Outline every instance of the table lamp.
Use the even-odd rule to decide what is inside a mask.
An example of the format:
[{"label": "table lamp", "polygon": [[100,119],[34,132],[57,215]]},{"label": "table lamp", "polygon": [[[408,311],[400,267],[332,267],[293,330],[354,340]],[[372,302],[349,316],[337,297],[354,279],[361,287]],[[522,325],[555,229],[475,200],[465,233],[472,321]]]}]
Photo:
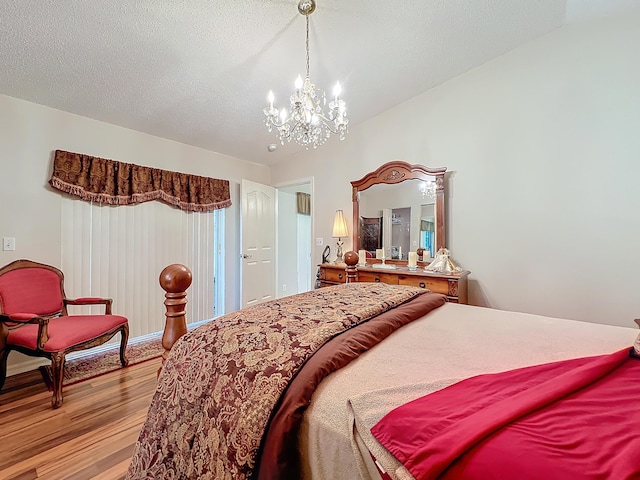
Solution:
[{"label": "table lamp", "polygon": [[336,211],[333,225],[333,229],[332,238],[338,238],[337,245],[337,250],[336,259],[335,263],[344,263],[342,250],[343,242],[341,241],[341,237],[347,237],[348,233],[346,221],[342,209]]}]

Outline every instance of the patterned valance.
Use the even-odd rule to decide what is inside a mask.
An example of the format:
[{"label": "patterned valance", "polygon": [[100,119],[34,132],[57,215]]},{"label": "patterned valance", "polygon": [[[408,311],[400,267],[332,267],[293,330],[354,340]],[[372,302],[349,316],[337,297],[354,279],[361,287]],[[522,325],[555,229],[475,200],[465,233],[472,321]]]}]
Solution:
[{"label": "patterned valance", "polygon": [[129,205],[154,200],[160,200],[183,210],[203,212],[231,206],[229,181],[135,165],[66,151],[56,150],[55,155],[53,173],[49,182],[53,188],[79,197],[83,200],[113,205]]}]

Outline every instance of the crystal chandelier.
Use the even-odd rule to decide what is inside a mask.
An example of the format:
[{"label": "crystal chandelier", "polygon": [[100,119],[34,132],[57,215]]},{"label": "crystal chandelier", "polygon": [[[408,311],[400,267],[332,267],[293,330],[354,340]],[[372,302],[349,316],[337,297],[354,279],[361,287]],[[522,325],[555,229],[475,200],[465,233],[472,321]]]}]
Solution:
[{"label": "crystal chandelier", "polygon": [[295,91],[290,97],[290,113],[284,108],[280,109],[274,108],[274,96],[271,90],[268,95],[269,106],[263,110],[266,117],[265,122],[270,132],[275,128],[282,145],[293,140],[303,146],[316,148],[324,143],[333,134],[339,135],[343,141],[349,121],[346,115],[345,102],[340,98],[341,90],[340,84],[337,82],[333,90],[333,98],[329,103],[327,112],[324,111],[327,102],[324,91],[317,89],[310,79],[309,70],[309,15],[314,12],[316,5],[315,0],[299,0],[298,11],[306,17],[306,75],[304,82],[299,75],[295,82]]},{"label": "crystal chandelier", "polygon": [[422,198],[426,200],[434,200],[436,196],[436,186],[435,182],[431,181],[423,181],[420,186],[420,190]]}]

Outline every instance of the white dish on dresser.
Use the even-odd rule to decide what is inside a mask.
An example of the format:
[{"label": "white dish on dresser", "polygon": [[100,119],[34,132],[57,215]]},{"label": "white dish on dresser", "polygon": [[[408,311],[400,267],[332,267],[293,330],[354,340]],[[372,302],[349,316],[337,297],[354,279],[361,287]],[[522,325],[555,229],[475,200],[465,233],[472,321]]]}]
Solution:
[{"label": "white dish on dresser", "polygon": [[377,263],[372,265],[372,268],[377,269],[382,269],[391,270],[396,269],[396,265],[394,264],[387,264]]}]

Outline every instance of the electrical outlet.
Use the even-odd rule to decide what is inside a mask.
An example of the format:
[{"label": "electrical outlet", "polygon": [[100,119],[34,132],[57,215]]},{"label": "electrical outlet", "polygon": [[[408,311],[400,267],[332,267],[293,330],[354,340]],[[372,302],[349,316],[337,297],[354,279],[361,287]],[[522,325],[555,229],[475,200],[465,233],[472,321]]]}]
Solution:
[{"label": "electrical outlet", "polygon": [[324,242],[323,243],[323,238],[316,238],[316,246],[323,246]]},{"label": "electrical outlet", "polygon": [[13,237],[3,237],[3,251],[14,251],[15,249],[15,238]]},{"label": "electrical outlet", "polygon": [[282,291],[285,292],[286,292],[287,288],[287,286],[288,285],[284,284],[282,286]]}]

